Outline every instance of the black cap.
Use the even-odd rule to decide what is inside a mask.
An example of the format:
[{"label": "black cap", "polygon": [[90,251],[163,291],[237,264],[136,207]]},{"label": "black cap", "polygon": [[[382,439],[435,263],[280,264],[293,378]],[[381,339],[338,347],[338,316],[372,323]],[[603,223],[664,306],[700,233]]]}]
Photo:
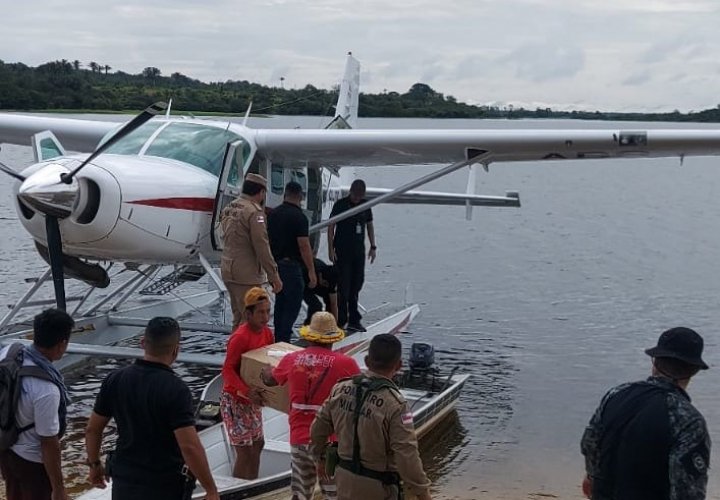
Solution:
[{"label": "black cap", "polygon": [[646,350],[645,353],[654,358],[672,358],[677,359],[701,369],[708,369],[708,365],[702,360],[702,354],[704,343],[702,337],[692,329],[684,327],[676,327],[665,331],[660,336],[658,340],[657,346]]}]

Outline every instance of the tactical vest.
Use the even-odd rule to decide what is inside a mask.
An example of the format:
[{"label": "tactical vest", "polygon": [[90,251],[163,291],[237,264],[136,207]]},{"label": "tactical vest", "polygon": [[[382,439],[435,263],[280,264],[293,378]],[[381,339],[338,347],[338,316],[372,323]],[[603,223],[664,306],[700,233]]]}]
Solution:
[{"label": "tactical vest", "polygon": [[361,458],[360,442],[358,434],[358,426],[362,407],[371,393],[387,388],[396,391],[397,387],[390,380],[383,378],[371,378],[364,375],[358,375],[352,378],[355,388],[355,405],[353,417],[354,434],[353,437],[353,456],[352,460],[345,460],[339,457],[337,465],[355,474],[377,480],[386,485],[395,485],[398,489],[398,499],[402,500],[404,496],[401,479],[398,473],[393,471],[378,471],[370,469],[362,465]]}]

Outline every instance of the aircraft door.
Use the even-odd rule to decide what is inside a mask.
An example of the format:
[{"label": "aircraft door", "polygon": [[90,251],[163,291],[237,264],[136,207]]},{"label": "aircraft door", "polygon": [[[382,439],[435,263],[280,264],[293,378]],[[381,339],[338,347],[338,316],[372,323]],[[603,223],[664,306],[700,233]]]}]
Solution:
[{"label": "aircraft door", "polygon": [[226,206],[240,195],[245,172],[245,166],[250,164],[247,157],[250,153],[250,149],[247,143],[243,140],[237,140],[226,145],[222,168],[219,175],[219,180],[215,200],[212,221],[211,241],[213,249],[221,252],[223,237],[220,222],[220,216],[225,206]]}]

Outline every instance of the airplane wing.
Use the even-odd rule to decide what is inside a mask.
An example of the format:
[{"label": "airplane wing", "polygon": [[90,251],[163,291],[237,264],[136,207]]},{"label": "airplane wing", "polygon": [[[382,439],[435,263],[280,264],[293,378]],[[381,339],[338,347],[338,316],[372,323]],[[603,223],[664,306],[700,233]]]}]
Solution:
[{"label": "airplane wing", "polygon": [[[293,166],[315,163],[329,168],[398,165],[418,165],[456,162],[482,153],[484,163],[519,161],[662,157],[709,156],[720,155],[720,129],[650,129],[628,128],[624,129],[431,129],[323,129],[315,130],[293,129],[257,129],[248,131],[254,138],[261,154],[279,165]],[[51,130],[68,150],[91,152],[105,134],[119,125],[117,121],[82,120],[66,118],[0,113],[0,142],[30,145],[32,135],[45,130]]]},{"label": "airplane wing", "polygon": [[34,134],[47,130],[52,131],[66,149],[81,152],[92,152],[104,136],[111,130],[118,127],[121,123],[109,121],[96,121],[44,116],[31,116],[16,114],[0,113],[0,143],[6,143],[31,146],[31,139]]},{"label": "airplane wing", "polygon": [[386,165],[414,165],[457,162],[481,154],[483,163],[517,161],[570,160],[617,158],[675,157],[720,155],[720,130],[706,129],[628,129],[598,130],[583,129],[555,130],[522,129],[434,130],[421,129],[413,130],[294,130],[266,129],[254,131],[259,152],[279,165],[292,166],[298,163],[317,162],[325,166],[336,167],[349,166],[356,167]]}]

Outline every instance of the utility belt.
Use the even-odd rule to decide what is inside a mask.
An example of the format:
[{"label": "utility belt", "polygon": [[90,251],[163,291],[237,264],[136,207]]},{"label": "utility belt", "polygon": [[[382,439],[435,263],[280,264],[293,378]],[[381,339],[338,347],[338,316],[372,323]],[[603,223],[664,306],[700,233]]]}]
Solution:
[{"label": "utility belt", "polygon": [[401,476],[395,471],[378,471],[364,467],[362,464],[356,464],[352,461],[338,458],[337,465],[348,471],[358,475],[380,481],[383,485],[392,486],[397,486],[400,492],[400,498],[402,498]]}]

